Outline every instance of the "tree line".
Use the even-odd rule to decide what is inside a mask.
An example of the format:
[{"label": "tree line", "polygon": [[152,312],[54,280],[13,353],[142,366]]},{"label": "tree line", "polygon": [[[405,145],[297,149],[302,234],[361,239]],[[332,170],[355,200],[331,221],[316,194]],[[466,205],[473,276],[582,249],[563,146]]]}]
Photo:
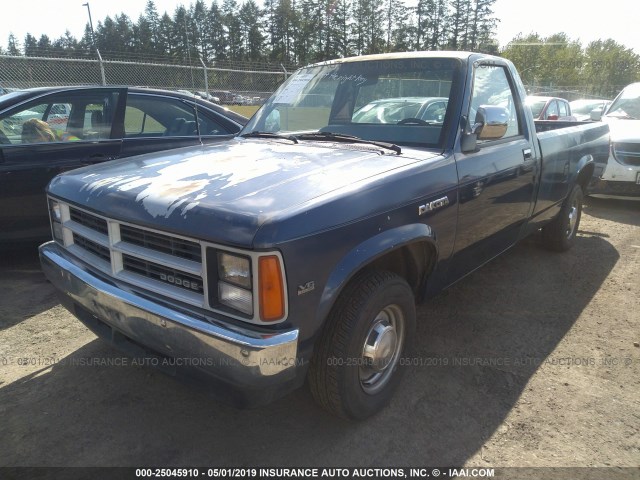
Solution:
[{"label": "tree line", "polygon": [[148,0],[145,10],[135,21],[123,13],[99,21],[95,29],[95,45],[88,23],[82,38],[78,40],[68,32],[54,41],[44,34],[38,38],[29,32],[22,42],[10,34],[6,52],[10,55],[82,57],[95,46],[103,53],[150,58],[174,58],[181,61],[188,56],[205,61],[239,61],[281,63],[288,65],[299,65],[345,56],[412,50],[470,50],[497,53],[499,45],[493,40],[497,23],[492,7],[496,0],[418,0],[417,5],[410,7],[400,0],[265,0],[261,7],[255,0],[246,0],[241,4],[236,0],[213,0],[209,6],[199,0],[187,7],[181,5],[171,14],[158,12],[153,0]]},{"label": "tree line", "polygon": [[545,37],[535,34],[519,35],[501,50],[494,39],[498,20],[493,11],[494,0],[419,0],[415,6],[407,6],[403,0],[265,0],[260,7],[255,0],[215,0],[208,6],[201,0],[176,8],[172,15],[158,12],[153,0],[149,0],[143,13],[134,21],[123,13],[99,21],[93,35],[88,23],[82,38],[78,40],[68,32],[53,41],[45,34],[38,38],[29,32],[22,43],[11,33],[6,50],[0,49],[0,54],[46,57],[95,58],[95,47],[111,59],[117,58],[184,63],[188,59],[197,66],[201,58],[209,66],[220,66],[227,62],[283,64],[288,68],[338,57],[400,51],[429,50],[468,50],[502,55],[515,63],[524,82],[533,89],[561,87],[585,91],[594,96],[612,96],[624,86],[640,79],[640,55],[611,39],[593,41],[584,47],[563,33]]}]

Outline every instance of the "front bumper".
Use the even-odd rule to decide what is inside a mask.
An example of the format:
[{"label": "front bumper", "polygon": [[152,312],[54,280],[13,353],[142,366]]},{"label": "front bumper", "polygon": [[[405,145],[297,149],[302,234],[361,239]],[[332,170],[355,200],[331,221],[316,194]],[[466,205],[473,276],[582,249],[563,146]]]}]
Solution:
[{"label": "front bumper", "polygon": [[588,193],[595,196],[615,198],[632,199],[636,197],[640,197],[640,166],[623,165],[618,162],[610,155],[607,163],[604,167],[597,165],[588,188]]},{"label": "front bumper", "polygon": [[40,257],[42,268],[46,276],[56,289],[63,305],[96,334],[132,356],[155,357],[151,365],[165,366],[164,370],[177,374],[184,373],[186,377],[201,377],[204,373],[215,386],[215,395],[238,406],[250,406],[266,403],[299,386],[303,381],[297,357],[298,329],[265,333],[219,322],[215,323],[188,312],[160,302],[96,274],[53,241],[40,246]]},{"label": "front bumper", "polygon": [[605,180],[600,178],[596,178],[590,183],[588,190],[589,195],[592,195],[598,197],[628,199],[640,199],[640,185],[634,182],[616,181]]}]

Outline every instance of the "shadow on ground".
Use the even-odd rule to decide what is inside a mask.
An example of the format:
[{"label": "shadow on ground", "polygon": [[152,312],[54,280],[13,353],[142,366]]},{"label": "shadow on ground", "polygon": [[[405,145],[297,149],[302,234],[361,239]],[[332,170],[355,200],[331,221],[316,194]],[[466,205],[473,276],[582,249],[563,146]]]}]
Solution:
[{"label": "shadow on ground", "polygon": [[0,331],[10,327],[22,321],[49,309],[58,304],[54,289],[46,279],[40,268],[38,253],[38,243],[30,242],[0,246]]},{"label": "shadow on ground", "polygon": [[405,379],[388,409],[363,423],[348,423],[332,417],[317,408],[305,388],[263,408],[241,411],[217,403],[199,389],[178,382],[146,367],[87,365],[91,362],[122,359],[120,353],[96,339],[52,367],[0,388],[0,437],[4,446],[0,451],[0,465],[134,466],[147,465],[320,466],[403,465],[460,465],[473,456],[499,427],[542,362],[569,331],[618,260],[618,253],[605,238],[580,236],[573,250],[563,255],[541,250],[531,238],[420,308],[415,354],[409,357]]},{"label": "shadow on ground", "polygon": [[628,200],[604,199],[589,196],[585,198],[584,207],[584,213],[594,217],[636,226],[640,226],[640,200]]}]

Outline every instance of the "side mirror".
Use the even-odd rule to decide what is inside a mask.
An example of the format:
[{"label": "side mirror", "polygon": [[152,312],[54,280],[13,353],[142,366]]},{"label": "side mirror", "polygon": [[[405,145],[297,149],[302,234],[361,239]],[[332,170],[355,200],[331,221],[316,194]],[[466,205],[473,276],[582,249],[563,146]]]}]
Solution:
[{"label": "side mirror", "polygon": [[547,120],[552,121],[554,121],[558,120],[559,116],[556,114],[551,114],[547,116]]},{"label": "side mirror", "polygon": [[498,106],[484,105],[479,107],[476,115],[475,122],[472,128],[472,133],[476,134],[478,140],[494,140],[502,138],[506,133],[510,116],[508,109]]},{"label": "side mirror", "polygon": [[590,117],[592,121],[600,121],[602,118],[603,108],[595,108],[597,109],[593,109],[590,113]]}]

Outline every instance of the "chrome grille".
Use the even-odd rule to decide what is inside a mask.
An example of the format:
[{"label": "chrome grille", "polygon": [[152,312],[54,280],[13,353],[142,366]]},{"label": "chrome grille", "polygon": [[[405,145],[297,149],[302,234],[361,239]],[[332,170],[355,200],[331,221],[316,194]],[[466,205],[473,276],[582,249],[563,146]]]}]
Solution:
[{"label": "chrome grille", "polygon": [[206,307],[207,303],[205,298],[206,282],[203,272],[202,247],[198,241],[183,238],[124,223],[108,218],[98,216],[80,208],[59,202],[61,210],[63,245],[72,253],[102,272],[136,287],[200,307]]},{"label": "chrome grille", "polygon": [[101,245],[73,232],[73,243],[79,247],[96,256],[107,262],[111,262],[110,252],[108,248]]},{"label": "chrome grille", "polygon": [[70,219],[75,222],[86,227],[103,234],[106,235],[108,234],[108,230],[107,221],[104,219],[83,211],[70,207]]},{"label": "chrome grille", "polygon": [[202,261],[201,248],[198,243],[130,226],[126,225],[120,225],[120,235],[122,241],[147,248],[151,250],[178,257],[199,262]]},{"label": "chrome grille", "polygon": [[168,268],[164,266],[125,254],[123,256],[123,266],[124,270],[158,281],[194,292],[203,294],[203,283],[201,278],[184,272],[179,270]]}]

